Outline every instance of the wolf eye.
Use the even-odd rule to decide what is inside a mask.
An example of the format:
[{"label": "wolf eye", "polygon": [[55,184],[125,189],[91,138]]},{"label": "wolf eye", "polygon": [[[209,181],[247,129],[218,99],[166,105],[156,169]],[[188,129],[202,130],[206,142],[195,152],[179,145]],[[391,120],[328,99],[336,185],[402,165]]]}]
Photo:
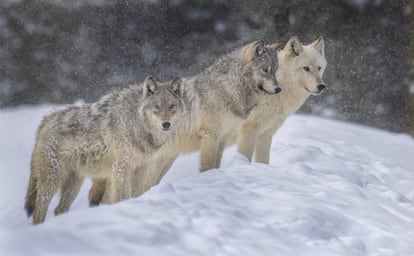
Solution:
[{"label": "wolf eye", "polygon": [[303,69],[307,72],[311,71],[309,70],[311,69],[307,66],[303,67]]},{"label": "wolf eye", "polygon": [[264,73],[268,74],[271,73],[272,69],[272,67],[270,66],[266,68],[264,68],[262,69]]},{"label": "wolf eye", "polygon": [[155,107],[154,108],[157,110],[161,109],[159,108],[161,107],[157,104],[153,106]]},{"label": "wolf eye", "polygon": [[170,109],[173,109],[177,106],[175,104],[171,104],[170,107]]}]

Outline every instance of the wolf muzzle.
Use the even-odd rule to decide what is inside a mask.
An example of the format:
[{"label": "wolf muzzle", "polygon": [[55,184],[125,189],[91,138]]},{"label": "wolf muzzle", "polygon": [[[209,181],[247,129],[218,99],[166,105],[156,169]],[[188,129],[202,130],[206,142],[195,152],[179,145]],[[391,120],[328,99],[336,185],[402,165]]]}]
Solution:
[{"label": "wolf muzzle", "polygon": [[322,84],[320,84],[317,86],[318,94],[320,94],[326,89],[326,85]]},{"label": "wolf muzzle", "polygon": [[170,130],[171,126],[171,123],[169,121],[165,121],[162,123],[162,127],[164,131],[166,131]]},{"label": "wolf muzzle", "polygon": [[258,87],[259,90],[264,92],[268,94],[277,94],[281,92],[283,90],[279,87],[277,87],[273,89],[275,90],[271,91],[265,89],[263,84],[259,84]]}]

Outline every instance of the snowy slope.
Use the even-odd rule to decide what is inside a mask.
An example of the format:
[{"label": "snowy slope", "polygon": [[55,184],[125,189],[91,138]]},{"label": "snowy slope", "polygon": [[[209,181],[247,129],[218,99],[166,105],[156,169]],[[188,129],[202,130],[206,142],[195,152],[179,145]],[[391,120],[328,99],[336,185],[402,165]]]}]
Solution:
[{"label": "snowy slope", "polygon": [[197,174],[198,155],[194,153],[180,157],[160,184],[139,198],[132,199],[110,206],[87,208],[87,194],[90,182],[85,183],[70,212],[55,218],[51,214],[56,202],[52,202],[47,221],[43,224],[35,227],[31,226],[23,211],[23,201],[28,181],[30,156],[34,141],[34,134],[43,114],[50,110],[53,106],[44,106],[0,111],[0,255],[296,255],[353,255],[381,255],[414,256],[414,140],[409,136],[390,133],[360,126],[306,116],[291,116],[273,139],[271,165],[250,164],[232,148],[226,150],[221,169]]}]

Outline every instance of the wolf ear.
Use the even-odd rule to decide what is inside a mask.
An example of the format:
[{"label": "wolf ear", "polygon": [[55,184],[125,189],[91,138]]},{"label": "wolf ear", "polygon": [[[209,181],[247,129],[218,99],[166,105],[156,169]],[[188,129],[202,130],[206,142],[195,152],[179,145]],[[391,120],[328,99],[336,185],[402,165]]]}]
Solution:
[{"label": "wolf ear", "polygon": [[243,59],[245,63],[247,63],[251,61],[255,58],[262,56],[265,52],[265,45],[263,40],[259,40],[247,45],[247,46],[244,52],[244,54]]},{"label": "wolf ear", "polygon": [[157,85],[156,81],[151,77],[153,76],[147,76],[144,81],[143,92],[144,97],[146,97],[150,95],[154,94],[155,90],[157,89]]},{"label": "wolf ear", "polygon": [[180,77],[176,77],[171,83],[171,87],[174,93],[181,96],[182,98],[184,95],[184,86],[182,84],[182,79]]},{"label": "wolf ear", "polygon": [[288,51],[292,56],[298,56],[302,50],[302,44],[299,40],[297,36],[294,36],[289,39],[284,48],[284,50]]},{"label": "wolf ear", "polygon": [[259,57],[263,55],[265,52],[265,45],[263,40],[261,40],[257,41],[257,42],[254,47],[255,47],[255,57]]},{"label": "wolf ear", "polygon": [[276,53],[276,51],[280,48],[281,44],[279,43],[272,43],[274,44],[266,45],[266,49],[267,47],[272,53]]},{"label": "wolf ear", "polygon": [[273,57],[276,56],[277,56],[278,50],[279,52],[281,46],[283,45],[279,43],[272,43],[274,44],[266,45],[266,47],[269,51],[270,53]]},{"label": "wolf ear", "polygon": [[315,49],[323,56],[325,56],[324,51],[324,40],[322,36],[321,35],[318,39],[311,43],[311,46]]}]

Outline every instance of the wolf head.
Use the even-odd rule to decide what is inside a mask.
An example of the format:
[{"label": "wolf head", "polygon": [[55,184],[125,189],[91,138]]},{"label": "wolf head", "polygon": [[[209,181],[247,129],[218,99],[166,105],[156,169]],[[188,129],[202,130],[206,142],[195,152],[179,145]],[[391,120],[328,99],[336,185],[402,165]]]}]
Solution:
[{"label": "wolf head", "polygon": [[258,91],[262,91],[269,94],[273,94],[281,92],[281,88],[280,88],[276,79],[275,73],[277,68],[277,61],[275,57],[275,52],[278,45],[265,46],[264,41],[262,40],[258,40],[248,45],[244,48],[244,52],[243,61],[245,65],[244,72],[244,79],[248,81],[253,87],[253,90]]},{"label": "wolf head", "polygon": [[278,54],[279,67],[276,74],[278,81],[284,86],[298,86],[301,88],[294,88],[302,90],[307,94],[318,95],[322,93],[326,89],[326,85],[322,78],[324,72],[327,64],[324,52],[324,39],[321,37],[308,45],[303,45],[295,35],[294,37],[290,38],[282,50]]},{"label": "wolf head", "polygon": [[145,80],[143,86],[143,101],[142,110],[145,117],[149,122],[149,125],[156,129],[163,131],[169,131],[176,126],[185,110],[184,89],[181,78],[177,77],[170,82],[162,83],[156,82],[150,75]]}]

